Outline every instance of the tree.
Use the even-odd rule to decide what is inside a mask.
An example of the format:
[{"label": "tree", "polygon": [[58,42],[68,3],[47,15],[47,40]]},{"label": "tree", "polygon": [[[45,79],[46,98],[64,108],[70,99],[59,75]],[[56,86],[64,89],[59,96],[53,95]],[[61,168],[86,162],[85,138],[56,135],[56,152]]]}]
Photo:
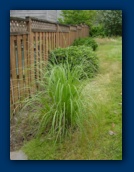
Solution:
[{"label": "tree", "polygon": [[61,13],[62,18],[59,18],[59,22],[63,24],[77,25],[78,24],[85,24],[89,26],[92,26],[94,20],[96,15],[96,10],[62,10],[62,15]]},{"label": "tree", "polygon": [[114,36],[120,35],[121,37],[122,33],[122,11],[120,10],[100,10],[102,11],[98,11],[98,16],[97,14],[98,18],[100,24],[101,23],[104,27],[106,35],[111,36],[116,35]]}]

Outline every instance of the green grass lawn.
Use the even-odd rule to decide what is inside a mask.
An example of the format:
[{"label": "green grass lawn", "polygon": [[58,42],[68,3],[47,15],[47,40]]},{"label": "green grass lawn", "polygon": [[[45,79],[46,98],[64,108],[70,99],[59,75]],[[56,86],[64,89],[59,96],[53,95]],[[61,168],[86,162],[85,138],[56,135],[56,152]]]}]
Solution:
[{"label": "green grass lawn", "polygon": [[[96,52],[100,60],[100,69],[98,75],[94,78],[87,82],[86,80],[85,88],[83,91],[83,96],[84,94],[86,104],[89,104],[86,108],[86,121],[84,122],[84,126],[81,131],[75,130],[67,137],[59,143],[53,143],[52,139],[46,141],[44,138],[36,139],[26,142],[22,149],[28,156],[29,160],[50,160],[48,159],[57,160],[83,160],[122,160],[122,42],[121,38],[114,38],[110,39],[106,38],[96,38],[97,43],[98,42],[99,46]],[[83,117],[85,114],[83,111]]]}]

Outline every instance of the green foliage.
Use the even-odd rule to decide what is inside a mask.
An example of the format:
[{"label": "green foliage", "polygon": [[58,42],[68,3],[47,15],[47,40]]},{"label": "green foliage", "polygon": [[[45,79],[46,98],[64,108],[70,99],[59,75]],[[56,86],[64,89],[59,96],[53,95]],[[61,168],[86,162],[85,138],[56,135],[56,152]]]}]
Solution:
[{"label": "green foliage", "polygon": [[[34,139],[24,145],[22,149],[27,155],[30,160],[84,160],[122,160],[122,105],[121,107],[122,98],[121,94],[122,90],[122,63],[121,65],[122,53],[121,49],[122,47],[122,42],[121,38],[95,38],[100,45],[100,46],[96,53],[97,53],[100,59],[100,66],[99,75],[89,81],[87,81],[85,86],[82,91],[84,99],[84,103],[82,104],[88,103],[88,107],[86,104],[86,113],[82,111],[81,118],[86,117],[83,125],[84,130],[74,130],[70,133],[69,137],[64,138],[62,142],[54,144],[50,137],[47,141],[44,137],[38,139]],[[116,134],[110,135],[109,133],[110,130]],[[80,122],[83,123],[82,119]]]},{"label": "green foliage", "polygon": [[91,35],[96,37],[97,36],[103,36],[101,37],[108,36],[121,36],[122,34],[122,11],[120,10],[62,10],[62,18],[59,19],[59,22],[63,24],[70,24],[74,25],[81,24],[85,24],[91,27]]},{"label": "green foliage", "polygon": [[106,36],[104,28],[102,25],[96,25],[98,26],[94,26],[91,28],[90,35],[90,36],[95,37],[105,37]]},{"label": "green foliage", "polygon": [[28,108],[29,115],[32,112],[34,112],[31,119],[37,123],[36,130],[36,135],[40,137],[44,133],[45,137],[55,141],[60,140],[65,136],[68,134],[70,129],[73,129],[81,125],[81,117],[82,113],[84,110],[83,106],[81,93],[82,85],[78,79],[79,77],[80,72],[79,72],[82,67],[82,64],[73,67],[73,70],[70,70],[68,62],[63,64],[61,63],[60,65],[52,64],[54,65],[48,64],[50,66],[46,68],[45,71],[39,71],[43,73],[42,74],[43,80],[39,80],[38,82],[40,90],[36,93],[32,95],[30,99],[28,97],[24,102],[24,106],[22,110]]},{"label": "green foliage", "polygon": [[62,18],[59,18],[59,22],[63,24],[74,24],[72,25],[77,24],[75,25],[80,24],[85,24],[89,26],[91,26],[94,20],[96,15],[96,11],[94,10],[62,10]]},{"label": "green foliage", "polygon": [[107,35],[108,36],[119,36],[117,35],[121,36],[122,34],[122,11],[120,10],[102,10],[98,12],[99,20],[98,19],[99,23],[103,24],[105,31],[105,32]]},{"label": "green foliage", "polygon": [[56,62],[57,64],[66,63],[66,61],[68,61],[71,71],[73,71],[73,68],[80,65],[81,63],[82,67],[80,68],[79,66],[79,70],[80,76],[79,74],[79,79],[87,77],[90,78],[92,78],[96,73],[98,71],[99,65],[98,59],[96,55],[91,48],[92,47],[82,46],[69,46],[71,47],[63,48],[58,48],[52,51],[51,50],[50,56],[49,58],[52,63],[54,62],[54,63]]},{"label": "green foliage", "polygon": [[75,39],[72,45],[75,46],[83,45],[86,46],[90,47],[95,51],[97,49],[98,45],[94,39],[89,37],[85,38],[81,38]]},{"label": "green foliage", "polygon": [[28,159],[31,160],[55,160],[56,156],[55,151],[56,151],[56,147],[55,143],[51,142],[53,141],[51,140],[44,141],[43,139],[36,138],[38,139],[34,139],[29,142],[25,145],[24,145],[22,149],[26,154],[27,156],[28,154]]}]

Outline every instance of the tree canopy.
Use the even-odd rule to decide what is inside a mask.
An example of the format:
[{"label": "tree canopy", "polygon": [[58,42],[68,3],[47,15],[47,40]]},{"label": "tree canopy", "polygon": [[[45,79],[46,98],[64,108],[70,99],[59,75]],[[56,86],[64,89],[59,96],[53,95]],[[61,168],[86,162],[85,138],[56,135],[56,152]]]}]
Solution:
[{"label": "tree canopy", "polygon": [[122,11],[120,10],[100,10],[102,11],[98,11],[98,19],[99,23],[101,23],[103,25],[106,35],[112,36],[113,35],[122,35]]},{"label": "tree canopy", "polygon": [[91,30],[90,30],[93,34],[92,30],[96,32],[97,32],[97,34],[108,36],[118,35],[122,35],[122,11],[120,10],[62,10],[61,18],[59,18],[59,23],[73,25],[81,24],[85,24],[89,26],[90,26]]},{"label": "tree canopy", "polygon": [[92,26],[94,20],[96,15],[96,10],[62,10],[61,18],[59,18],[59,22],[63,24],[71,24],[69,25],[74,24],[74,25],[77,24],[75,25],[80,24],[85,24],[89,26]]}]

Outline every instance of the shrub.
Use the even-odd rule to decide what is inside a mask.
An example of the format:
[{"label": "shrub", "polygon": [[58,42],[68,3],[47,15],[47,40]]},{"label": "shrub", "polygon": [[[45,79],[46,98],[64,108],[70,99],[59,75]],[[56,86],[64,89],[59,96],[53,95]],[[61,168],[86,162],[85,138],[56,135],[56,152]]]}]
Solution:
[{"label": "shrub", "polygon": [[72,45],[75,46],[84,45],[90,47],[95,51],[97,49],[98,45],[94,39],[92,38],[86,37],[88,38],[81,38],[75,39]]},{"label": "shrub", "polygon": [[106,35],[105,31],[103,26],[99,25],[98,26],[94,26],[92,27],[90,32],[90,36],[95,37],[105,37]]},{"label": "shrub", "polygon": [[98,22],[102,24],[104,26],[105,32],[107,36],[122,36],[122,10],[99,10],[98,14],[99,16],[99,20]]},{"label": "shrub", "polygon": [[67,60],[69,64],[71,70],[73,70],[74,66],[76,66],[82,64],[82,68],[80,69],[79,70],[80,74],[79,76],[80,78],[84,78],[86,77],[90,78],[94,76],[98,70],[98,59],[96,55],[92,50],[91,47],[83,46],[69,46],[71,47],[63,48],[58,48],[50,52],[49,60],[53,63],[55,63],[56,61],[57,64],[66,63]]}]

